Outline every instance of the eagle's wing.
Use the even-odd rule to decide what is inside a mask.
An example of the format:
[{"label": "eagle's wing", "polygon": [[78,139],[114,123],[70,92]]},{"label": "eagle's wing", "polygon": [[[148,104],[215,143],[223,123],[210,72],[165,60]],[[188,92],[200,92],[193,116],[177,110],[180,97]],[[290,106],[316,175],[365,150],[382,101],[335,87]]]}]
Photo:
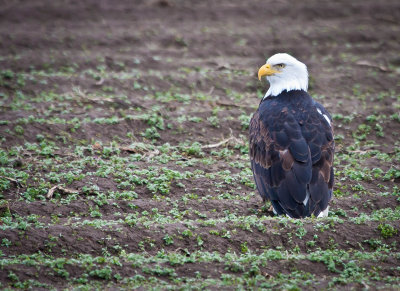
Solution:
[{"label": "eagle's wing", "polygon": [[328,203],[332,196],[333,178],[333,162],[334,148],[333,133],[330,123],[330,116],[322,106],[315,102],[312,107],[297,114],[298,118],[285,107],[280,110],[270,110],[261,116],[259,109],[253,116],[250,123],[250,144],[249,148],[252,168],[257,188],[263,199],[269,199],[277,214],[287,214],[292,217],[303,217],[313,215],[318,216],[321,211],[327,208]]}]

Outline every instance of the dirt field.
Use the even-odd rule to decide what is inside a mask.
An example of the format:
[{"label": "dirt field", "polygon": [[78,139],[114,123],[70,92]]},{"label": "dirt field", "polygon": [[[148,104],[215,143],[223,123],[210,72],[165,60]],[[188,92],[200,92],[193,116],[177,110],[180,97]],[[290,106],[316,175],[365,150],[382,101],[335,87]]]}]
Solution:
[{"label": "dirt field", "polygon": [[[293,290],[308,289],[400,289],[400,54],[400,4],[399,0],[375,1],[173,1],[92,1],[9,0],[0,3],[0,288],[65,289],[91,290],[96,289],[248,289],[265,288]],[[329,218],[297,220],[273,216],[256,192],[248,158],[248,123],[269,85],[257,81],[256,72],[268,57],[277,52],[288,52],[308,65],[310,76],[310,94],[328,109],[334,120],[336,148],[334,197]]]}]

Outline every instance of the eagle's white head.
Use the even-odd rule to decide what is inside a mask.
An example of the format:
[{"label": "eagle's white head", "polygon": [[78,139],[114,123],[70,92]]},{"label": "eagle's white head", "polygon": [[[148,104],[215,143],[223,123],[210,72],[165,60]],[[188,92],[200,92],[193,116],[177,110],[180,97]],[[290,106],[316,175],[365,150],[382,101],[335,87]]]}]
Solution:
[{"label": "eagle's white head", "polygon": [[279,95],[282,91],[287,90],[287,91],[294,90],[302,90],[307,91],[308,87],[308,73],[306,65],[296,59],[288,54],[284,53],[279,53],[272,56],[267,60],[266,64],[261,67],[258,72],[258,77],[261,81],[261,77],[266,76],[266,78],[270,84],[270,87],[266,94],[264,98],[268,96],[275,96]]}]

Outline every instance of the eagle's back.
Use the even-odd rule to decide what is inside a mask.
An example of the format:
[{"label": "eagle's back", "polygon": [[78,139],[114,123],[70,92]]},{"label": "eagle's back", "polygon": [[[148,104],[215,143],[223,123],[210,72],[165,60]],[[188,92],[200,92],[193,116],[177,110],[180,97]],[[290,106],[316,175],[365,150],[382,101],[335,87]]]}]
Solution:
[{"label": "eagle's back", "polygon": [[250,123],[250,156],[252,168],[257,188],[262,197],[271,201],[275,211],[279,214],[287,214],[292,217],[303,217],[313,215],[318,216],[320,212],[326,209],[332,196],[333,180],[333,162],[334,148],[333,133],[330,116],[323,106],[313,100],[305,91],[300,90],[284,91],[278,96],[263,98],[258,109],[253,116]]}]

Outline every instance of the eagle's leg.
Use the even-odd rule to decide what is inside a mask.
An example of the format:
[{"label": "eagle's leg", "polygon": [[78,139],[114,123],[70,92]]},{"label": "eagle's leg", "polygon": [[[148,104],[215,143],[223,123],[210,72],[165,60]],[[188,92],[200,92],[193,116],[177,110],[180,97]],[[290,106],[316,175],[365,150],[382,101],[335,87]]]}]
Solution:
[{"label": "eagle's leg", "polygon": [[[276,214],[277,216],[277,213],[272,204],[271,204],[267,211],[269,212],[273,212],[275,216]],[[267,204],[270,200],[263,196],[262,198],[264,206],[267,206]]]},{"label": "eagle's leg", "polygon": [[329,210],[329,206],[327,206],[327,208],[325,210],[321,211],[319,215],[317,216],[320,217],[328,217]]}]

